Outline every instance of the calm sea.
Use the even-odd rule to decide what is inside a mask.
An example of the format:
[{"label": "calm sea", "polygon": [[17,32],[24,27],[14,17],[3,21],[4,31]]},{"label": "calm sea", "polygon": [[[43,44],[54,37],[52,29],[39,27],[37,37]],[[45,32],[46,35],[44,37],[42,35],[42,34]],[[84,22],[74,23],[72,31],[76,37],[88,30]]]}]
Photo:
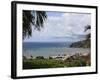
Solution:
[{"label": "calm sea", "polygon": [[48,57],[51,56],[55,56],[59,54],[67,54],[71,55],[77,53],[84,53],[82,54],[87,53],[91,52],[90,51],[90,49],[88,48],[71,48],[69,47],[71,43],[70,42],[64,43],[66,42],[60,42],[56,43],[52,42],[54,43],[49,42],[51,43],[46,43],[40,42],[42,43],[38,42],[40,43],[36,42],[37,43],[31,42],[24,42],[23,45],[23,55],[28,56],[26,57],[30,57],[30,55],[35,56],[33,57],[40,56]]}]

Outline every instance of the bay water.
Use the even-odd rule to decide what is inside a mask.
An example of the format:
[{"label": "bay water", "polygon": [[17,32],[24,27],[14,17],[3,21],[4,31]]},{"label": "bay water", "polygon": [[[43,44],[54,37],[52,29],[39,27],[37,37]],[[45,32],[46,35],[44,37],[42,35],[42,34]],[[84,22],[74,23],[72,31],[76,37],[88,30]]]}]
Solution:
[{"label": "bay water", "polygon": [[71,43],[72,42],[23,42],[23,55],[27,57],[30,57],[32,54],[33,57],[40,56],[48,57],[51,56],[55,56],[64,54],[69,55],[73,55],[77,53],[81,53],[82,54],[86,53],[90,53],[90,49],[88,48],[72,48],[70,47]]}]

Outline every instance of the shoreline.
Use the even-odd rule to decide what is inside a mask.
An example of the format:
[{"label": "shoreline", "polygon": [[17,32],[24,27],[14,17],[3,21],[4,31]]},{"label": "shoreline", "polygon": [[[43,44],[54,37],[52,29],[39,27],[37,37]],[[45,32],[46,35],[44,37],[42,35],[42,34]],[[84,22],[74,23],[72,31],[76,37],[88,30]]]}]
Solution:
[{"label": "shoreline", "polygon": [[[45,57],[46,56],[42,56],[43,57],[46,59],[50,59],[48,58],[50,57],[54,59],[66,59],[71,57],[72,56],[86,56],[91,54],[89,53],[76,53],[72,54],[63,54],[51,55],[53,56],[50,55]],[[37,57],[39,56],[37,56],[34,57],[34,55],[26,56],[24,54],[23,58],[24,57],[27,59],[35,59]],[[40,56],[41,58],[41,54]]]}]

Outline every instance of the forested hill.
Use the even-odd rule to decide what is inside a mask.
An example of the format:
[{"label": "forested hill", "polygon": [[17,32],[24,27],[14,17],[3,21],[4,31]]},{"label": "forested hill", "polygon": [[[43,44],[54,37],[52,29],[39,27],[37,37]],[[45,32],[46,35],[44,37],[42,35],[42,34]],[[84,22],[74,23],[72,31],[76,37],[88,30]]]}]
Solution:
[{"label": "forested hill", "polygon": [[86,40],[84,40],[72,43],[70,46],[70,47],[81,48],[90,48],[91,44],[90,43],[90,39]]}]

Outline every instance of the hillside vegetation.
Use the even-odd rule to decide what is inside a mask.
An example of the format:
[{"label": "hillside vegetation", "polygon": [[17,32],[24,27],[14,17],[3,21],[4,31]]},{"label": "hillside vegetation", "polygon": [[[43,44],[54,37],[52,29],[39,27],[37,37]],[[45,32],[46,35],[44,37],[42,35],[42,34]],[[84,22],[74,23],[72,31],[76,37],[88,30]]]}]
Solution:
[{"label": "hillside vegetation", "polygon": [[89,43],[91,42],[90,39],[88,40],[84,40],[72,43],[70,46],[70,47],[81,48],[90,48],[91,44]]}]

